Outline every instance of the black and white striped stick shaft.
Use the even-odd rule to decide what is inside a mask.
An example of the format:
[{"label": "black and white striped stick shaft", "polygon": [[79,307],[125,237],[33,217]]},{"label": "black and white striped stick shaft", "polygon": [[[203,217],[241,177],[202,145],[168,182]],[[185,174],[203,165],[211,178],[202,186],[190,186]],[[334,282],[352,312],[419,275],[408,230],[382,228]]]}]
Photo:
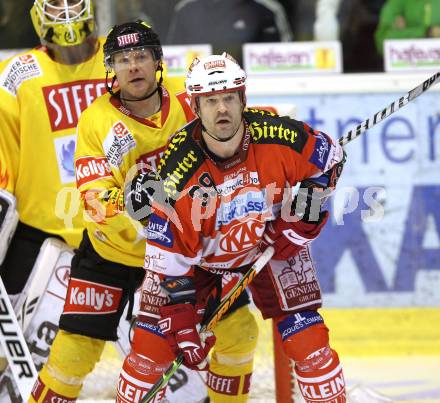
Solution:
[{"label": "black and white striped stick shaft", "polygon": [[403,96],[393,102],[387,107],[372,116],[361,123],[338,140],[341,146],[345,146],[345,145],[388,117],[392,114],[400,109],[426,91],[433,85],[440,81],[440,72],[437,72],[432,76]]}]

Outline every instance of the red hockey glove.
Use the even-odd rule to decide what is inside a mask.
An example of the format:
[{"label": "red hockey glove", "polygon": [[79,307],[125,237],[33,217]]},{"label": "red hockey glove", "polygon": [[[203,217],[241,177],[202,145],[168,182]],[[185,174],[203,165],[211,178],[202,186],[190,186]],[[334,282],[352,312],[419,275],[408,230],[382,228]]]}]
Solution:
[{"label": "red hockey glove", "polygon": [[184,365],[193,370],[206,370],[209,365],[206,359],[210,350],[215,342],[215,337],[212,333],[208,334],[203,343],[197,330],[197,325],[200,319],[200,316],[192,304],[182,304],[164,306],[160,307],[161,320],[159,322],[159,326],[161,331],[165,336],[171,348],[176,355],[181,351],[184,353]]},{"label": "red hockey glove", "polygon": [[311,243],[319,234],[328,219],[328,212],[320,212],[320,217],[318,221],[314,223],[308,223],[303,221],[289,222],[284,221],[280,216],[274,221],[268,222],[261,243],[260,248],[263,252],[270,244],[274,247],[275,251],[273,259],[278,260],[286,260],[296,255],[300,249]]}]

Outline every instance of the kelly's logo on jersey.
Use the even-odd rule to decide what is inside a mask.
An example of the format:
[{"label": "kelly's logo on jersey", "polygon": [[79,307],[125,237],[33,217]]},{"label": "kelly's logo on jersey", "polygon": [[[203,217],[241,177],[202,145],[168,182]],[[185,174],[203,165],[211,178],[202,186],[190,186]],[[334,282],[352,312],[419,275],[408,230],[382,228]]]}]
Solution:
[{"label": "kelly's logo on jersey", "polygon": [[87,156],[79,158],[75,161],[75,171],[77,186],[78,188],[82,186],[87,183],[100,179],[112,176],[111,170],[109,165],[105,157],[96,157]]},{"label": "kelly's logo on jersey", "polygon": [[70,286],[66,298],[64,309],[64,314],[105,314],[117,312],[122,295],[122,289],[116,287],[106,286],[96,283],[78,279],[76,278],[70,278]]},{"label": "kelly's logo on jersey", "polygon": [[87,108],[92,103],[94,99],[106,92],[104,80],[84,80],[44,87],[43,93],[47,109],[52,131],[57,131],[76,127],[79,117],[83,110]]}]

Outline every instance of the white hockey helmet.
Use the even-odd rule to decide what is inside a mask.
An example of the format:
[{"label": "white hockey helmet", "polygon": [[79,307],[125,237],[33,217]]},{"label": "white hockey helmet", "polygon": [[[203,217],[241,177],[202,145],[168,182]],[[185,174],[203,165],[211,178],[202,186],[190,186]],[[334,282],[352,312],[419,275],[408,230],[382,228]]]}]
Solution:
[{"label": "white hockey helmet", "polygon": [[32,21],[35,29],[43,43],[52,43],[62,46],[74,46],[82,44],[88,36],[94,32],[95,28],[94,12],[91,0],[35,0],[30,12]]},{"label": "white hockey helmet", "polygon": [[191,101],[191,105],[195,108],[195,103],[198,96],[219,93],[235,91],[241,91],[244,104],[245,102],[245,94],[246,74],[235,59],[225,52],[221,55],[212,55],[201,58],[196,57],[189,68],[185,83],[186,91]]}]

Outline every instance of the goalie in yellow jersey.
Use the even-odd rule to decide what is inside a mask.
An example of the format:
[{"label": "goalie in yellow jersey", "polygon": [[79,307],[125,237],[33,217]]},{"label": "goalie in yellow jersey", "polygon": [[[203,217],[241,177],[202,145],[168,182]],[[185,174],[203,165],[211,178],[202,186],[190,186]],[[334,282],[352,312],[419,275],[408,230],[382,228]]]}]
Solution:
[{"label": "goalie in yellow jersey", "polygon": [[[46,289],[46,284],[27,301],[32,303],[32,309],[23,302],[23,289],[27,295],[32,277],[39,279],[33,283],[42,282],[40,275],[34,276],[39,266],[50,276],[54,268],[46,261],[35,264],[42,248],[56,258],[65,249],[78,246],[83,226],[75,184],[73,160],[76,139],[75,128],[80,114],[96,97],[106,92],[102,49],[103,41],[98,38],[96,33],[93,6],[89,0],[57,1],[35,0],[30,13],[34,27],[41,40],[41,45],[31,50],[23,52],[2,62],[0,75],[0,276],[17,313],[22,310],[27,324],[31,311],[35,313],[30,324],[23,331],[37,368],[45,361],[57,327],[57,317],[52,316],[55,308],[36,312],[35,303],[40,301]],[[14,390],[10,366],[1,373],[0,384],[0,401],[16,401],[19,397]],[[75,201],[66,210],[64,201]]]},{"label": "goalie in yellow jersey", "polygon": [[[75,185],[74,154],[76,143],[76,127],[80,113],[98,97],[106,93],[103,45],[105,39],[97,38],[93,6],[91,0],[35,0],[30,13],[35,29],[41,40],[41,46],[3,61],[0,66],[0,273],[16,312],[20,313],[22,329],[36,367],[39,371],[46,361],[58,327],[59,318],[62,311],[73,249],[79,245],[84,227],[80,197]],[[28,398],[19,385],[28,379],[16,379],[9,363],[0,356],[0,402],[17,401]],[[120,321],[119,344],[123,353],[129,349],[128,334],[129,321]],[[188,383],[173,392],[177,399],[185,387],[195,389],[187,372]],[[172,84],[174,93],[176,80]]]},{"label": "goalie in yellow jersey", "polygon": [[[145,249],[144,228],[128,216],[125,207],[124,183],[138,172],[155,171],[170,135],[194,118],[185,93],[173,95],[162,83],[162,76],[157,83],[156,73],[162,71],[162,48],[158,37],[152,28],[140,20],[113,27],[104,43],[104,57],[108,76],[112,71],[116,75],[106,81],[108,93],[99,98],[81,114],[77,128],[78,137],[75,155],[76,180],[87,214],[82,241],[73,259],[65,305],[60,320],[60,329],[55,339],[47,362],[41,371],[32,392],[30,402],[44,402],[50,398],[73,402],[79,395],[84,379],[100,358],[105,342],[117,339],[117,327],[125,306],[129,302],[128,317],[132,312],[134,292],[144,280],[144,257]],[[256,338],[256,326],[247,306],[248,300],[246,296],[237,303],[229,317],[229,333],[234,327],[239,332],[239,324],[254,329],[253,335],[246,342],[244,357],[241,350],[237,355],[235,337],[224,338],[225,350],[230,349],[243,375],[249,375]],[[124,364],[125,377],[118,385],[118,402],[139,401],[144,385],[150,379],[142,379],[143,369],[150,364],[138,353]],[[206,390],[204,384],[200,389],[193,380],[194,385],[179,402],[196,402],[205,400]],[[148,332],[160,332],[151,328],[133,341],[141,353],[143,344],[148,342]],[[236,365],[228,360],[227,367],[236,371]],[[150,298],[151,294],[144,294],[139,297],[142,306],[144,298]],[[198,374],[187,370],[186,375],[200,378]],[[128,190],[127,195],[135,197],[135,192]],[[243,357],[247,365],[243,366]]]}]

